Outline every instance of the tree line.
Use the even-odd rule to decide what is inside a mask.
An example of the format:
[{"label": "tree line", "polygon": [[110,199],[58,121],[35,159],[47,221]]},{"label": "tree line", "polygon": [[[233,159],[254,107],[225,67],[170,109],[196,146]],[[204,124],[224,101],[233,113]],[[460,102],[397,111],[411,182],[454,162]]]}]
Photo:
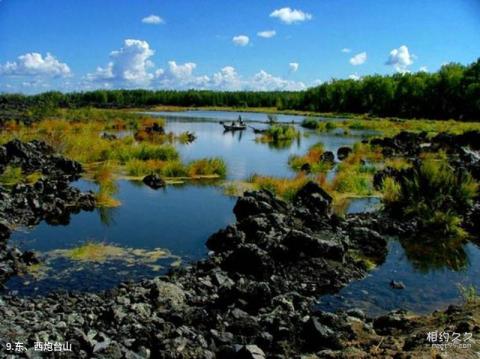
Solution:
[{"label": "tree line", "polygon": [[3,114],[28,109],[30,115],[39,116],[54,108],[76,108],[88,106],[102,108],[142,108],[160,105],[197,107],[206,106],[253,107],[275,107],[279,110],[295,110],[323,112],[366,114],[392,117],[473,120],[480,120],[480,57],[477,61],[467,66],[455,63],[444,65],[435,73],[422,72],[387,75],[378,75],[366,76],[358,80],[350,79],[330,81],[304,91],[293,92],[289,91],[272,91],[266,92],[244,91],[221,91],[199,90],[178,91],[172,90],[101,90],[69,93],[49,92],[36,95],[10,94],[0,94],[0,110]]}]

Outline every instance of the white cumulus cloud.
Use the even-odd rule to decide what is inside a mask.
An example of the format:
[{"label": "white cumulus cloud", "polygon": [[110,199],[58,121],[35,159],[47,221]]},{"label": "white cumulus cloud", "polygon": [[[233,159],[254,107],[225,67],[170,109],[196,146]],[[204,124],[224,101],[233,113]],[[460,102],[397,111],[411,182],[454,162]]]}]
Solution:
[{"label": "white cumulus cloud", "polygon": [[263,70],[262,70],[256,74],[245,84],[244,88],[248,90],[261,91],[269,91],[280,90],[293,91],[302,90],[306,88],[305,84],[303,82],[299,82],[288,80],[282,79],[284,78],[274,76]]},{"label": "white cumulus cloud", "polygon": [[354,80],[360,80],[361,78],[358,74],[354,73],[356,74],[350,74],[348,78]]},{"label": "white cumulus cloud", "polygon": [[414,55],[410,54],[408,47],[403,45],[396,49],[391,50],[389,57],[386,64],[394,67],[397,72],[404,73],[409,71],[408,67],[413,64]]},{"label": "white cumulus cloud", "polygon": [[162,88],[180,89],[197,88],[201,89],[206,88],[210,80],[210,79],[207,75],[197,76],[193,73],[197,66],[194,62],[189,62],[182,64],[177,64],[177,62],[172,60],[168,62],[168,67],[166,70],[160,69],[155,70],[155,86]]},{"label": "white cumulus cloud", "polygon": [[174,61],[169,61],[168,64],[169,66],[169,70],[172,75],[177,78],[183,78],[190,77],[197,66],[194,62],[190,62],[183,64],[178,64]]},{"label": "white cumulus cloud", "polygon": [[428,70],[427,66],[421,66],[419,69],[420,72],[428,72]]},{"label": "white cumulus cloud", "polygon": [[282,22],[286,24],[291,24],[310,20],[314,17],[310,14],[296,9],[292,9],[288,7],[278,9],[274,10],[270,15],[270,17],[277,18]]},{"label": "white cumulus cloud", "polygon": [[361,65],[366,62],[367,58],[367,54],[366,52],[362,52],[358,54],[349,59],[350,63],[351,64],[355,66]]},{"label": "white cumulus cloud", "polygon": [[346,53],[350,53],[351,51],[351,49],[349,48],[343,48],[342,47],[341,52]]},{"label": "white cumulus cloud", "polygon": [[164,22],[164,21],[160,16],[152,14],[146,17],[145,16],[142,20],[141,19],[142,23],[147,24],[156,25],[165,23]]},{"label": "white cumulus cloud", "polygon": [[264,30],[266,31],[261,31],[257,33],[257,36],[264,38],[271,38],[275,36],[276,35],[276,31],[274,30]]},{"label": "white cumulus cloud", "polygon": [[299,63],[295,62],[291,62],[290,64],[289,62],[289,68],[291,72],[295,72],[297,71],[299,67]]},{"label": "white cumulus cloud", "polygon": [[95,72],[87,75],[87,79],[93,81],[104,81],[118,83],[124,86],[147,86],[154,76],[148,70],[154,65],[149,59],[153,56],[154,52],[146,41],[131,39],[125,39],[123,47],[119,50],[110,52],[110,61],[106,67],[98,67]]},{"label": "white cumulus cloud", "polygon": [[213,75],[211,80],[210,87],[215,89],[230,90],[240,90],[242,87],[242,81],[235,68],[231,66],[225,66],[218,72]]},{"label": "white cumulus cloud", "polygon": [[232,38],[233,43],[238,46],[244,46],[248,45],[249,41],[250,41],[248,36],[244,35],[237,35]]},{"label": "white cumulus cloud", "polygon": [[40,53],[31,52],[33,53],[27,53],[18,57],[16,61],[6,63],[0,66],[0,75],[21,76],[34,76],[57,77],[66,77],[71,75],[71,71],[68,65],[60,61],[48,52],[44,58]]}]

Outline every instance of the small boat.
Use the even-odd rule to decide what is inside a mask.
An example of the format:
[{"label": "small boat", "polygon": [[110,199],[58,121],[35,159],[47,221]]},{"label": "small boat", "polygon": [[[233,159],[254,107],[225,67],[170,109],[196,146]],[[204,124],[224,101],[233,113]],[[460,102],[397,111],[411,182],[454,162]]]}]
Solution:
[{"label": "small boat", "polygon": [[226,123],[222,121],[219,123],[224,126],[225,131],[231,131],[244,130],[248,127],[247,126],[242,120],[241,122],[241,118],[239,116],[240,122],[234,121],[230,123]]},{"label": "small boat", "polygon": [[224,127],[225,131],[231,131],[244,130],[248,127],[244,124],[233,124],[229,125],[224,123],[222,123],[223,127]]}]

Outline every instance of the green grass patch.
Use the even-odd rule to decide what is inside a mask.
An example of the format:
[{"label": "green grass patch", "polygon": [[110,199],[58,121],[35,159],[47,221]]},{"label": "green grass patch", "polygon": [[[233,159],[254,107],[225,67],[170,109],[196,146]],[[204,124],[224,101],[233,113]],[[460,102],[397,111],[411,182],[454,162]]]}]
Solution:
[{"label": "green grass patch", "polygon": [[424,158],[421,164],[413,168],[413,175],[402,178],[397,185],[392,182],[384,184],[388,195],[384,197],[384,202],[387,208],[408,218],[414,218],[418,221],[420,228],[428,233],[432,232],[447,236],[461,236],[466,235],[461,227],[463,212],[472,205],[474,199],[478,194],[478,184],[469,173],[458,171],[451,167],[447,159],[436,157]]},{"label": "green grass patch", "polygon": [[326,172],[332,168],[333,164],[328,162],[322,161],[321,158],[324,152],[324,146],[322,143],[318,143],[311,146],[308,150],[306,154],[302,156],[296,155],[290,155],[288,162],[289,166],[294,170],[298,172],[308,167],[308,172],[317,173],[322,173]]},{"label": "green grass patch", "polygon": [[0,183],[4,184],[5,185],[14,185],[22,182],[24,178],[21,167],[9,166],[7,166],[3,172],[0,176]]},{"label": "green grass patch", "polygon": [[376,169],[371,165],[359,163],[352,163],[344,162],[340,164],[339,163],[336,175],[332,183],[332,190],[344,194],[349,194],[355,196],[369,196],[374,194],[373,181],[373,176]]},{"label": "green grass patch", "polygon": [[470,285],[464,286],[460,284],[459,283],[458,288],[460,293],[463,299],[466,304],[475,304],[480,302],[480,296],[477,290],[477,289],[474,285]]},{"label": "green grass patch", "polygon": [[188,164],[187,169],[189,176],[193,177],[198,176],[213,175],[217,175],[221,177],[225,177],[227,173],[227,167],[224,160],[220,158],[209,158],[203,159],[193,161]]},{"label": "green grass patch", "polygon": [[116,207],[121,205],[121,202],[113,197],[118,191],[118,185],[115,179],[114,174],[114,168],[112,164],[108,162],[104,162],[96,168],[94,173],[93,178],[95,182],[99,187],[96,196],[97,206],[102,207]]},{"label": "green grass patch", "polygon": [[294,126],[288,125],[271,125],[266,131],[260,138],[260,142],[274,142],[291,141],[300,137],[300,133]]},{"label": "green grass patch", "polygon": [[289,201],[293,199],[298,191],[309,181],[308,177],[300,175],[294,178],[278,178],[267,176],[263,176],[255,174],[249,178],[248,182],[254,185],[258,189],[262,189],[267,190],[271,192],[277,196]]},{"label": "green grass patch", "polygon": [[333,130],[337,128],[337,126],[335,122],[331,121],[326,121],[322,120],[324,121],[319,121],[318,126],[317,124],[316,130],[320,132],[328,132]]}]

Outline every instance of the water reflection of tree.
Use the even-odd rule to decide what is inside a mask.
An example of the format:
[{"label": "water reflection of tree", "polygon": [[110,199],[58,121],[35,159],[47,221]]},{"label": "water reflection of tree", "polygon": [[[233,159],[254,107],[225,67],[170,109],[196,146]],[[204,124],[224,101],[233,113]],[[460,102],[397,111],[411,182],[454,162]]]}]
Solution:
[{"label": "water reflection of tree", "polygon": [[438,238],[425,240],[421,238],[402,239],[400,242],[405,251],[406,256],[416,270],[426,273],[426,272],[445,269],[449,270],[460,271],[467,269],[469,265],[468,257],[464,247],[466,243],[463,238],[439,239]]},{"label": "water reflection of tree", "polygon": [[110,226],[115,224],[115,213],[117,209],[118,208],[108,207],[98,207],[97,210],[101,223],[106,226]]}]

